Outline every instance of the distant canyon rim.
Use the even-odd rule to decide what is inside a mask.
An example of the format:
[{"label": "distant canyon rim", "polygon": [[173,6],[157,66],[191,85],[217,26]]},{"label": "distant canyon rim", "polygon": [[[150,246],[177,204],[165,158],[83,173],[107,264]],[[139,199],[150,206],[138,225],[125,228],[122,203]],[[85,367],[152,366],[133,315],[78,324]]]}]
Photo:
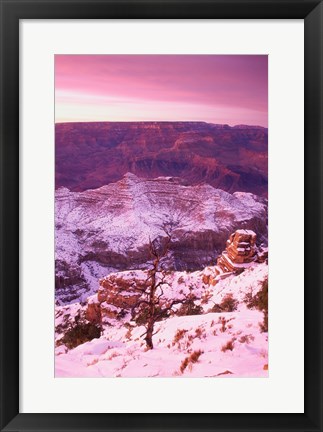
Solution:
[{"label": "distant canyon rim", "polygon": [[240,125],[233,127],[202,122],[92,122],[90,123],[61,123],[55,125],[56,188],[66,187],[72,191],[83,191],[89,189],[94,189],[119,180],[128,172],[143,178],[155,178],[161,176],[169,176],[180,177],[190,185],[196,185],[204,182],[231,193],[237,191],[248,192],[267,197],[268,179],[268,130],[264,127]]}]

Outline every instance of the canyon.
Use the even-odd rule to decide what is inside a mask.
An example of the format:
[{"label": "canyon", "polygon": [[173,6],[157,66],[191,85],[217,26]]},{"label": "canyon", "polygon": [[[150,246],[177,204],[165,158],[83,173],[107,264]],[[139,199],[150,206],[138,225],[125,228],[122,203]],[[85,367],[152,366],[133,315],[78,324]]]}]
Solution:
[{"label": "canyon", "polygon": [[[268,377],[268,130],[262,127],[241,125],[232,126],[194,122],[102,122],[98,123],[62,123],[55,126],[56,177],[55,202],[55,377]],[[148,344],[148,326],[152,320],[152,344]]]},{"label": "canyon", "polygon": [[55,125],[55,174],[56,188],[65,187],[72,191],[83,191],[89,189],[94,189],[119,180],[128,172],[144,178],[155,178],[161,176],[173,176],[180,177],[190,185],[197,185],[204,182],[231,193],[238,191],[248,192],[267,197],[268,175],[268,129],[257,126],[238,125],[233,127],[202,122],[96,122],[91,123],[61,123]]},{"label": "canyon", "polygon": [[191,186],[181,179],[172,177],[161,177],[154,179],[142,179],[128,172],[120,181],[92,190],[73,192],[61,187],[56,191],[55,206],[56,298],[65,303],[85,298],[97,289],[97,280],[110,272],[146,268],[151,258],[148,245],[150,240],[164,237],[170,232],[172,239],[167,265],[169,270],[197,270],[216,262],[217,257],[222,251],[230,234],[238,228],[253,230],[257,233],[259,243],[267,243],[267,199],[245,192],[229,193],[206,184]]}]

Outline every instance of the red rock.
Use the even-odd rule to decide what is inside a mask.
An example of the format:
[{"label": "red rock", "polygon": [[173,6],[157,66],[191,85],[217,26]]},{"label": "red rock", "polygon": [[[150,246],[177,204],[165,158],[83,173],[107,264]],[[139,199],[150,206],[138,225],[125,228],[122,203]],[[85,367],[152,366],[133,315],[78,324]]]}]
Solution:
[{"label": "red rock", "polygon": [[101,310],[99,302],[92,302],[87,304],[87,307],[85,311],[85,319],[94,324],[101,324]]},{"label": "red rock", "polygon": [[217,260],[217,274],[232,272],[239,272],[257,259],[256,234],[250,230],[240,229],[231,234],[226,244],[226,250],[222,252],[222,253]]},{"label": "red rock", "polygon": [[111,274],[103,279],[99,280],[100,286],[98,292],[98,302],[101,304],[105,302],[106,304],[111,305],[117,308],[127,309],[131,309],[138,301],[141,295],[139,291],[134,288],[138,287],[142,287],[145,282],[134,278],[125,279],[121,276],[117,276],[116,274]]},{"label": "red rock", "polygon": [[227,125],[216,125],[203,122],[108,122],[92,123],[69,123],[55,125],[56,179],[56,189],[63,186],[73,191],[80,191],[97,188],[121,179],[125,173],[130,172],[144,178],[155,178],[159,176],[171,176],[180,177],[192,186],[204,182],[229,192],[244,191],[267,197],[268,160],[267,149],[268,132],[265,128],[250,126],[231,127]]}]

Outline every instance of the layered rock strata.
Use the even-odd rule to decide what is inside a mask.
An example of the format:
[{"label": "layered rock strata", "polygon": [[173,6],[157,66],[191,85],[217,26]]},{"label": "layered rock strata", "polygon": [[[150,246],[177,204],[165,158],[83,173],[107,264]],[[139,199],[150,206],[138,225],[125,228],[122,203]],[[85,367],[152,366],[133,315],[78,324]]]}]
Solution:
[{"label": "layered rock strata", "polygon": [[204,283],[213,286],[220,280],[225,278],[233,274],[236,274],[251,266],[255,262],[261,263],[267,261],[268,257],[268,248],[258,248],[256,244],[257,236],[254,231],[246,229],[239,229],[232,233],[226,243],[226,248],[217,259],[217,262],[215,266],[206,268],[202,278]]},{"label": "layered rock strata", "polygon": [[162,177],[154,179],[143,179],[129,173],[121,180],[98,189],[81,192],[72,192],[64,188],[56,190],[55,211],[56,296],[64,303],[70,303],[77,299],[81,301],[96,291],[98,279],[110,273],[127,270],[146,268],[151,258],[149,250],[149,240],[165,236],[165,231],[173,233],[167,269],[171,270],[198,270],[213,264],[218,254],[222,252],[229,234],[240,228],[257,231],[258,239],[266,243],[267,231],[267,200],[250,193],[237,192],[230,194],[206,184],[191,187],[177,177]]},{"label": "layered rock strata", "polygon": [[246,267],[257,259],[256,233],[251,230],[239,229],[230,235],[230,237],[227,241],[226,245],[226,249],[220,256],[217,261],[217,266],[220,270],[221,273],[234,272]]},{"label": "layered rock strata", "polygon": [[177,176],[183,178],[189,184],[194,185],[204,182],[229,192],[244,191],[267,197],[268,159],[268,132],[266,128],[239,125],[234,127],[200,122],[93,122],[89,123],[75,123],[55,124],[55,163],[56,188],[65,187],[74,191],[81,191],[97,188],[119,180],[129,171],[140,177],[155,178],[159,176]]}]

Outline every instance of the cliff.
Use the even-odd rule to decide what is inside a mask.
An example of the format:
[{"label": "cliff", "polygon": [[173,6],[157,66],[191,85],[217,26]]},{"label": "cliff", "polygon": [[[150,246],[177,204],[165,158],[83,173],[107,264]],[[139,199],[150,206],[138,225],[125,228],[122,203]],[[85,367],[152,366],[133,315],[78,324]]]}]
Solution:
[{"label": "cliff", "polygon": [[265,128],[241,125],[235,127],[197,122],[103,122],[101,123],[77,123],[55,124],[55,138],[56,164],[55,168],[56,188],[65,187],[73,191],[82,191],[99,187],[120,180],[126,172],[130,172],[140,177],[153,178],[160,176],[174,176],[183,178],[190,186],[204,182],[229,192],[244,191],[267,197],[268,158],[267,151],[268,132]]}]

